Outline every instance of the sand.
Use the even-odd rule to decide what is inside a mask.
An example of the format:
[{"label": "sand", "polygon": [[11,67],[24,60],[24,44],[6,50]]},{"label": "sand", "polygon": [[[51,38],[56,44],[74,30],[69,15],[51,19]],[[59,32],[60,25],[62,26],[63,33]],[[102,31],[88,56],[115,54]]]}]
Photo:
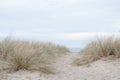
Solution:
[{"label": "sand", "polygon": [[74,53],[67,55],[58,60],[55,64],[55,66],[57,69],[57,73],[53,75],[48,75],[41,73],[37,71],[30,71],[22,70],[15,72],[1,71],[0,74],[0,80],[120,80],[120,59],[112,60],[104,60],[106,59],[99,60],[90,64],[91,65],[79,66],[81,67],[74,66],[70,64],[72,60],[73,57],[77,55]]}]

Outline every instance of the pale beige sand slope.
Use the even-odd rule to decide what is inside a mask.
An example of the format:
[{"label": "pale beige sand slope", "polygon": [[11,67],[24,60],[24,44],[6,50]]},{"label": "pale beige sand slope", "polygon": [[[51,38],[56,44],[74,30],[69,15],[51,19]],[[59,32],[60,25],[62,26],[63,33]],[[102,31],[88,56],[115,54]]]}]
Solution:
[{"label": "pale beige sand slope", "polygon": [[2,74],[1,73],[1,78],[0,80],[120,80],[120,59],[118,60],[106,60],[108,61],[100,60],[93,63],[89,66],[84,66],[76,67],[71,65],[70,63],[72,59],[75,55],[74,53],[69,55],[68,55],[60,59],[56,64],[57,70],[58,68],[59,73],[58,73],[55,75],[45,75],[41,73],[37,72],[29,71],[22,71],[22,70],[17,72],[11,73],[6,73],[6,72]]}]

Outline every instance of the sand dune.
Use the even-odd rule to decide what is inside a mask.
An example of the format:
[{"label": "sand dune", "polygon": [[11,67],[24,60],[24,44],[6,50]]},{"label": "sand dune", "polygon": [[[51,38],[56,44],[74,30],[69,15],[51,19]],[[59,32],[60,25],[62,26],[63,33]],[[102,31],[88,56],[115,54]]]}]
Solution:
[{"label": "sand dune", "polygon": [[1,71],[0,76],[0,80],[120,80],[120,59],[112,60],[108,60],[106,61],[105,59],[99,60],[93,63],[92,63],[89,65],[79,66],[81,67],[74,66],[70,64],[73,57],[77,55],[73,53],[68,55],[67,55],[58,60],[55,64],[55,66],[57,69],[57,73],[53,75],[51,74],[52,75],[48,75],[35,71],[31,71],[21,70],[17,72],[10,72],[10,73],[6,71]]}]

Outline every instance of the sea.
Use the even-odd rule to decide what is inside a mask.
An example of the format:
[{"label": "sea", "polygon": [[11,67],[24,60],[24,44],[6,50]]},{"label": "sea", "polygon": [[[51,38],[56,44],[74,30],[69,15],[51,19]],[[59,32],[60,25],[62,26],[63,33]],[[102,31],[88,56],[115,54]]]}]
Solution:
[{"label": "sea", "polygon": [[69,48],[70,52],[75,53],[80,52],[81,48]]}]

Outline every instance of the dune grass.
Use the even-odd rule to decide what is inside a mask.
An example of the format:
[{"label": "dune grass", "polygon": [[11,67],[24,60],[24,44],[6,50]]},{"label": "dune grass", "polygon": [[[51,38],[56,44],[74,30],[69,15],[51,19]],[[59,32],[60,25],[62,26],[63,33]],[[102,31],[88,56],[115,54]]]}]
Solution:
[{"label": "dune grass", "polygon": [[51,68],[50,67],[52,64],[56,59],[57,58],[61,55],[63,55],[67,53],[68,52],[69,52],[67,48],[63,46],[52,44],[54,43],[47,42],[49,43],[45,42],[47,43],[41,42],[37,42],[31,41],[33,42],[21,40],[14,40],[10,38],[6,38],[0,41],[0,61],[2,61],[3,63],[7,63],[7,66],[9,66],[9,68],[14,70],[17,71],[21,69],[32,70],[38,70],[42,72],[49,73],[53,73]]},{"label": "dune grass", "polygon": [[77,56],[79,57],[75,58],[73,62],[72,63],[79,66],[79,65],[83,65],[93,62],[102,58],[105,57],[113,56],[117,58],[120,58],[120,38],[110,37],[106,37],[108,38],[98,38],[94,41],[93,41],[86,45],[86,47],[82,50],[81,50]]}]

